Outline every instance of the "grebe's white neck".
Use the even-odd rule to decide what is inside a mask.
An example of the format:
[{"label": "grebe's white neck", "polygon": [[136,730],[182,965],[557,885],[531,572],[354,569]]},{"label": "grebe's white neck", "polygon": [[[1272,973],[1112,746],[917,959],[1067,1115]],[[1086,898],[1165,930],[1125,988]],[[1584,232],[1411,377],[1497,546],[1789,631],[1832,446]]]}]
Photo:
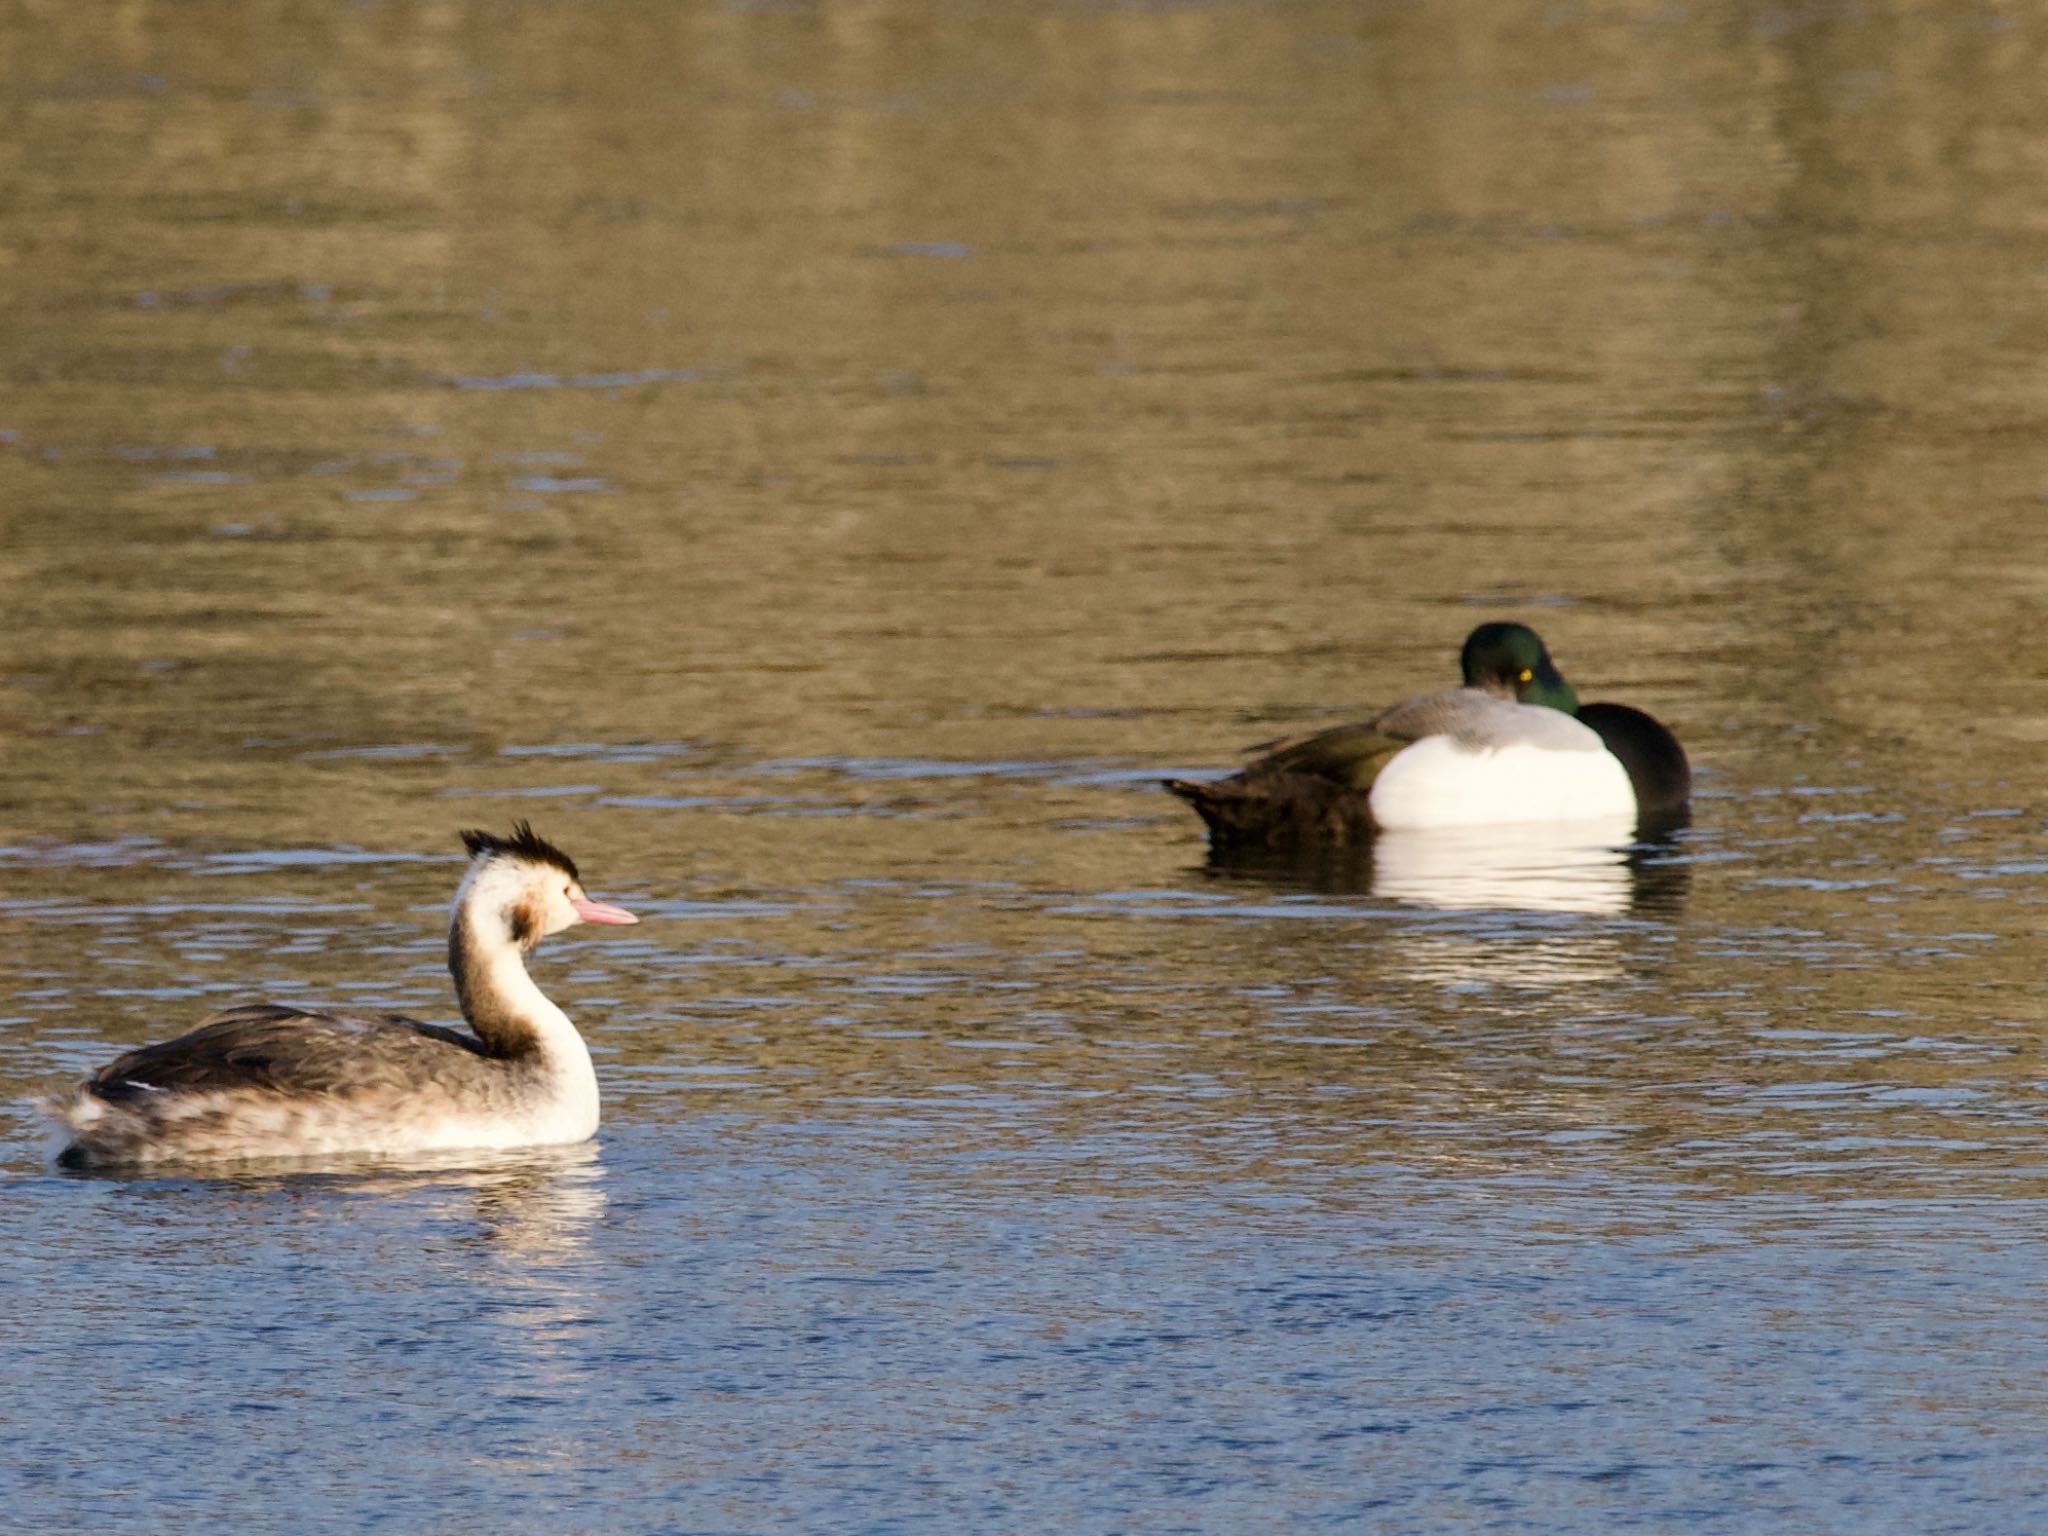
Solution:
[{"label": "grebe's white neck", "polygon": [[508,1121],[523,1140],[578,1141],[594,1133],[599,1119],[599,1089],[588,1047],[568,1016],[541,991],[524,966],[524,954],[543,936],[577,920],[569,892],[581,890],[560,871],[497,854],[476,857],[456,895],[450,920],[449,965],[464,1017],[490,1056],[513,1068],[521,1088]]},{"label": "grebe's white neck", "polygon": [[576,921],[566,895],[552,902],[553,884],[573,885],[554,871],[503,856],[475,858],[459,888],[451,910],[448,963],[465,1019],[492,1056],[509,1059],[540,1052],[566,1064],[580,1060],[588,1071],[588,1051],[567,1015],[542,992],[525,967],[524,956],[545,934],[560,930],[558,906]]}]

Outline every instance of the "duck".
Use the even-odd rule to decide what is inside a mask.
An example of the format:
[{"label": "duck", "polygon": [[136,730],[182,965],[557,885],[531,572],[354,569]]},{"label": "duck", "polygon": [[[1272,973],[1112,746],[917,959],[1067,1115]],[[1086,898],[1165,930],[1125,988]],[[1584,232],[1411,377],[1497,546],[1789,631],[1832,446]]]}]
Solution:
[{"label": "duck", "polygon": [[1208,825],[1212,847],[1343,846],[1367,843],[1380,832],[1547,822],[1622,820],[1630,827],[1666,830],[1685,820],[1691,799],[1691,770],[1685,752],[1671,731],[1645,711],[1614,703],[1581,704],[1538,634],[1524,623],[1487,622],[1472,630],[1461,651],[1462,687],[1410,698],[1371,719],[1255,746],[1260,756],[1237,774],[1213,781],[1164,780],[1164,787],[1191,803]]},{"label": "duck", "polygon": [[599,1090],[590,1052],[573,1022],[530,978],[525,960],[542,940],[578,924],[629,925],[639,920],[625,908],[590,899],[573,859],[521,820],[507,837],[472,829],[458,834],[470,859],[453,900],[448,928],[448,965],[467,1031],[384,1012],[361,1013],[252,1002],[214,1013],[185,1034],[120,1055],[47,1108],[71,1138],[57,1158],[65,1168],[86,1169],[169,1163],[499,1149],[583,1142],[599,1124]]}]

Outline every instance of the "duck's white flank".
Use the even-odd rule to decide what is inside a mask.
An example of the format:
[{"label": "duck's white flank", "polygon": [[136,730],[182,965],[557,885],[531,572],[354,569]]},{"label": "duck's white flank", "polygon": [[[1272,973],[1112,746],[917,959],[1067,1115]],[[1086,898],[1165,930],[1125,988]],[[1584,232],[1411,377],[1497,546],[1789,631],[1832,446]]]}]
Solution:
[{"label": "duck's white flank", "polygon": [[1557,711],[1546,710],[1545,741],[1518,741],[1495,745],[1474,744],[1451,735],[1431,735],[1402,749],[1382,768],[1369,793],[1374,823],[1385,829],[1421,829],[1544,821],[1571,821],[1634,814],[1637,802],[1625,769],[1591,730]]}]

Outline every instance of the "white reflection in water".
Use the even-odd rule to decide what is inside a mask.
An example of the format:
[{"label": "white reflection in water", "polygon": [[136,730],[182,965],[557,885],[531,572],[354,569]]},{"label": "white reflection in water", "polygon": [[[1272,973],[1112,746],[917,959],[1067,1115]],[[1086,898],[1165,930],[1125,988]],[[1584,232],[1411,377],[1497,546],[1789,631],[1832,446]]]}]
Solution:
[{"label": "white reflection in water", "polygon": [[[1623,817],[1578,822],[1382,833],[1374,842],[1371,890],[1376,896],[1448,911],[1488,911],[1592,918],[1624,916],[1638,903],[1638,872],[1630,863],[1631,818]],[[1397,973],[1412,981],[1447,987],[1549,988],[1610,980],[1620,972],[1624,958],[1619,933],[1609,926],[1546,923],[1539,934],[1487,924],[1476,930],[1418,926],[1398,933],[1391,946]]]},{"label": "white reflection in water", "polygon": [[[604,1213],[603,1166],[595,1144],[551,1150],[548,1158],[477,1178],[473,1186],[475,1237],[453,1250],[473,1263],[492,1300],[487,1312],[498,1331],[497,1344],[508,1373],[498,1392],[522,1400],[538,1397],[566,1400],[586,1389],[593,1369],[581,1335],[600,1305],[588,1256],[592,1237]],[[513,1458],[565,1463],[574,1448],[537,1429]]]},{"label": "white reflection in water", "polygon": [[[474,1291],[480,1303],[476,1316],[493,1328],[495,1355],[507,1375],[502,1391],[520,1395],[562,1395],[579,1389],[591,1373],[578,1339],[598,1302],[591,1287],[590,1246],[608,1202],[601,1182],[605,1172],[598,1143],[504,1151],[454,1151],[322,1165],[328,1170],[293,1180],[319,1183],[329,1194],[370,1198],[427,1212],[423,1233],[459,1285]],[[521,1452],[530,1459],[537,1447],[529,1442]]]},{"label": "white reflection in water", "polygon": [[1627,854],[1634,833],[1631,816],[1568,823],[1382,832],[1373,844],[1373,895],[1451,910],[1490,909],[1611,916],[1626,913],[1634,896]]},{"label": "white reflection in water", "polygon": [[449,1150],[370,1159],[280,1161],[276,1166],[286,1177],[313,1177],[333,1191],[360,1196],[437,1201],[447,1221],[463,1222],[473,1237],[463,1244],[467,1262],[482,1254],[494,1262],[497,1282],[516,1287],[546,1286],[550,1272],[572,1268],[587,1252],[591,1233],[606,1207],[599,1143],[508,1150]]},{"label": "white reflection in water", "polygon": [[604,1213],[607,1198],[600,1182],[604,1171],[598,1148],[593,1142],[575,1146],[542,1150],[546,1156],[530,1156],[522,1165],[475,1176],[473,1187],[479,1231],[513,1284],[535,1284],[548,1272],[568,1269],[586,1254],[592,1231]]}]

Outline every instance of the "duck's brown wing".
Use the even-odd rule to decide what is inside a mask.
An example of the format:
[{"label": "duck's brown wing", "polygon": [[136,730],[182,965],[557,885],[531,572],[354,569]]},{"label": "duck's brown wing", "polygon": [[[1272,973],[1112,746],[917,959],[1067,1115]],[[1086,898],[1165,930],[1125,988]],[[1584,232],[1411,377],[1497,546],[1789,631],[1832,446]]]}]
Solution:
[{"label": "duck's brown wing", "polygon": [[319,1094],[354,1090],[393,1074],[415,1079],[438,1064],[464,1062],[482,1055],[479,1043],[462,1033],[390,1013],[338,1013],[264,1004],[235,1007],[212,1015],[187,1034],[126,1053],[99,1070],[83,1085],[86,1091],[109,1102],[131,1102],[164,1090],[256,1089],[288,1094]]},{"label": "duck's brown wing", "polygon": [[1343,788],[1368,790],[1384,763],[1416,737],[1393,734],[1383,727],[1384,715],[1372,721],[1349,723],[1300,737],[1286,738],[1264,745],[1263,754],[1245,767],[1242,776],[1247,782],[1298,774],[1313,777]]},{"label": "duck's brown wing", "polygon": [[1387,761],[1414,738],[1389,731],[1384,724],[1398,708],[1372,721],[1349,723],[1302,736],[1267,742],[1251,750],[1263,753],[1238,774],[1214,781],[1166,780],[1164,786],[1190,803],[1203,817],[1217,846],[1309,844],[1345,845],[1370,839],[1373,831],[1368,794],[1374,779]]}]

